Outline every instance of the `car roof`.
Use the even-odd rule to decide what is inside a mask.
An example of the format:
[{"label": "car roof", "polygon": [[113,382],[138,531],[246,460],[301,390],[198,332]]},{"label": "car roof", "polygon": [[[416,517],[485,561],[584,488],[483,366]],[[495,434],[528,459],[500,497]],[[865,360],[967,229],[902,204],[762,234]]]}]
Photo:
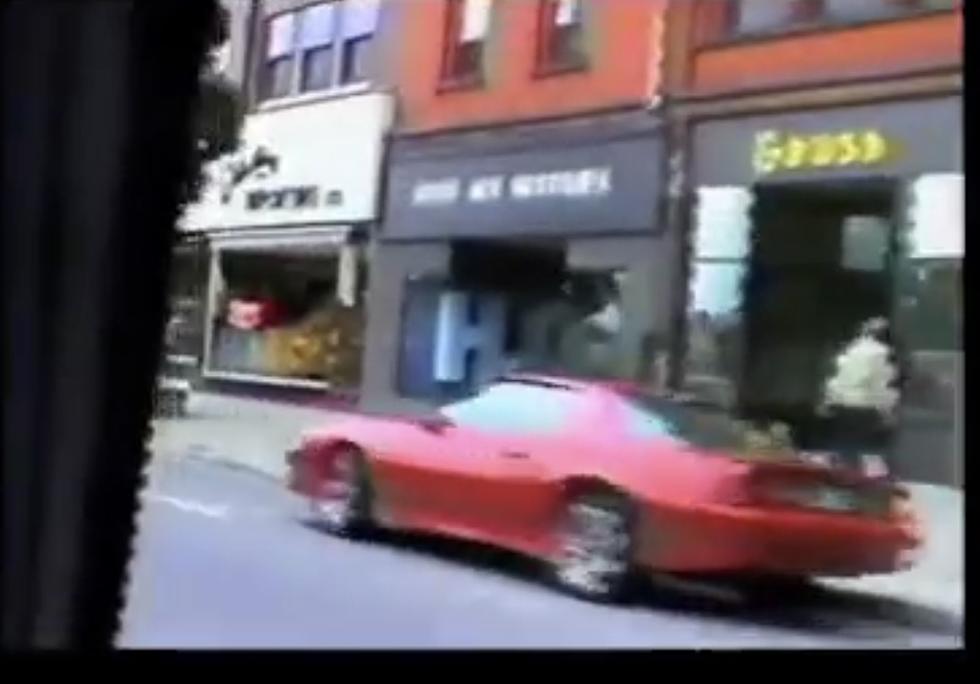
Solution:
[{"label": "car roof", "polygon": [[503,375],[494,380],[491,384],[502,383],[523,384],[578,391],[591,390],[602,390],[624,398],[635,397],[666,406],[720,409],[718,403],[689,393],[674,391],[652,391],[638,382],[627,380],[605,379],[569,376],[547,373],[514,372]]},{"label": "car roof", "polygon": [[532,373],[509,373],[498,378],[491,384],[504,383],[524,384],[577,391],[591,390],[596,389],[616,390],[622,383],[615,381],[571,377],[554,374]]}]

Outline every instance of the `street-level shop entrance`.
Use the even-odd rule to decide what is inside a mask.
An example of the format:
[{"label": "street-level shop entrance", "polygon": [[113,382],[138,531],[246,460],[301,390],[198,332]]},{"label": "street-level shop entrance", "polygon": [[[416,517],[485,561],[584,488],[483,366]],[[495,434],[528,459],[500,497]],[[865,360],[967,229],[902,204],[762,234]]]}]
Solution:
[{"label": "street-level shop entrance", "polygon": [[212,260],[211,316],[207,348],[206,377],[293,386],[356,389],[359,384],[363,333],[363,308],[366,267],[358,247],[351,245],[320,247],[315,245],[250,248],[218,245]]},{"label": "street-level shop entrance", "polygon": [[779,418],[802,428],[820,400],[822,386],[832,368],[835,355],[854,336],[861,323],[873,317],[892,318],[896,194],[893,182],[865,180],[859,181],[756,186],[752,213],[751,252],[744,289],[745,306],[743,375],[739,400],[745,414]]},{"label": "street-level shop entrance", "polygon": [[466,393],[498,373],[516,369],[648,380],[669,347],[678,264],[678,242],[660,228],[664,157],[660,123],[646,111],[634,110],[435,134],[396,136],[391,145],[383,224],[373,259],[363,405],[367,408],[407,408]]},{"label": "street-level shop entrance", "polygon": [[962,482],[962,423],[963,375],[961,270],[964,244],[962,149],[962,103],[957,95],[705,120],[693,126],[692,183],[695,197],[688,267],[683,388],[760,422],[788,422],[797,446],[806,447],[821,439],[816,409],[824,382],[832,371],[835,354],[854,336],[861,321],[880,316],[890,320],[901,378],[899,407],[890,458],[898,478],[949,484]]},{"label": "street-level shop entrance", "polygon": [[628,264],[605,267],[577,264],[562,241],[487,241],[471,240],[452,243],[449,272],[444,276],[418,279],[406,284],[398,368],[398,390],[401,395],[416,398],[451,398],[465,395],[501,373],[520,371],[651,380],[657,346],[645,270]]}]

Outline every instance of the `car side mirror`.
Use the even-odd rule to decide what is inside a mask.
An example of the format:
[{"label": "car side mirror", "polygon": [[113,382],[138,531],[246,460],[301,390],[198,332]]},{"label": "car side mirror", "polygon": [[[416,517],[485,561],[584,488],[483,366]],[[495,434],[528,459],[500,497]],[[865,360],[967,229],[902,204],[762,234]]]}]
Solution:
[{"label": "car side mirror", "polygon": [[453,425],[452,421],[444,415],[436,414],[437,415],[426,416],[418,419],[417,423],[421,429],[432,434],[442,434],[445,430]]}]

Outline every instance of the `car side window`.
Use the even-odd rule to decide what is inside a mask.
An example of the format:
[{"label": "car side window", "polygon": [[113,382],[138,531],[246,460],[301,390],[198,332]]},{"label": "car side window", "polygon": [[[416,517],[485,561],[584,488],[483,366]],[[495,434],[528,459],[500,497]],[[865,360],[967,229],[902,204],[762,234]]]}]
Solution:
[{"label": "car side window", "polygon": [[630,404],[624,404],[626,429],[629,436],[643,439],[654,438],[662,438],[680,442],[676,427],[666,418],[654,412],[641,409]]},{"label": "car side window", "polygon": [[575,391],[515,383],[494,385],[475,397],[443,407],[441,412],[457,424],[489,432],[531,435],[556,434],[569,425],[579,403]]}]

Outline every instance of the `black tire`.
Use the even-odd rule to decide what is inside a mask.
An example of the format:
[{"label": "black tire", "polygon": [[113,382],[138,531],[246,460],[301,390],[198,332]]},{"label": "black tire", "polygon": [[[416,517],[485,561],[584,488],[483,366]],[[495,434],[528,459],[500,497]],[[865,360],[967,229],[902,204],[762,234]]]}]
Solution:
[{"label": "black tire", "polygon": [[334,536],[349,538],[356,538],[365,535],[374,527],[372,511],[373,492],[368,464],[362,452],[353,446],[345,446],[338,450],[331,461],[330,473],[317,484],[316,492],[309,496],[310,514],[315,525]]},{"label": "black tire", "polygon": [[811,600],[820,596],[821,586],[811,576],[803,575],[754,574],[736,577],[730,580],[729,585],[735,589],[750,603],[756,605],[782,604],[788,602],[792,603]]},{"label": "black tire", "polygon": [[633,583],[635,570],[633,561],[635,544],[632,508],[626,497],[614,492],[599,491],[572,496],[566,502],[558,522],[558,549],[550,564],[550,573],[553,580],[562,590],[577,597],[596,602],[619,602],[626,598]]}]

